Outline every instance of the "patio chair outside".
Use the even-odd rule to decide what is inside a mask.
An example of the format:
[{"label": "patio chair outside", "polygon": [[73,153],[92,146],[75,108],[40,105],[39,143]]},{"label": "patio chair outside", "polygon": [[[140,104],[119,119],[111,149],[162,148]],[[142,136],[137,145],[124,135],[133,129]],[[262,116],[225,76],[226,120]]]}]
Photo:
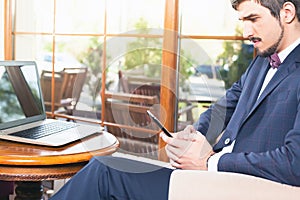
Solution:
[{"label": "patio chair outside", "polygon": [[[63,110],[58,112],[66,114],[73,115],[73,110],[75,110],[82,91],[83,86],[87,75],[87,67],[82,67],[80,68],[66,68],[60,72],[54,72],[55,86],[55,98],[54,96],[55,106],[53,110],[58,111],[59,108],[63,108]],[[43,70],[41,76],[41,83],[44,100],[46,111],[51,111],[51,102],[52,96],[51,98],[52,78],[52,71],[47,71]]]},{"label": "patio chair outside", "polygon": [[156,159],[158,158],[158,137],[159,129],[154,122],[153,123],[145,111],[149,110],[154,111],[156,114],[157,112],[155,104],[159,104],[156,96],[149,96],[125,93],[116,93],[106,92],[105,99],[105,121],[110,125],[107,125],[107,130],[111,133],[117,137],[120,142],[120,146],[119,151],[124,153],[141,155],[142,153],[144,157]]}]

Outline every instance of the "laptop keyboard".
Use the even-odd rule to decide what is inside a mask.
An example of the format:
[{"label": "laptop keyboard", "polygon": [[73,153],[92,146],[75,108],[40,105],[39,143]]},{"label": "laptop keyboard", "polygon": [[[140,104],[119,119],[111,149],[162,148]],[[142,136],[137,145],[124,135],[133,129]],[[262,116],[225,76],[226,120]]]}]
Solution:
[{"label": "laptop keyboard", "polygon": [[24,130],[10,134],[11,135],[25,138],[34,139],[38,139],[55,133],[71,128],[76,127],[77,125],[76,123],[72,123],[68,122],[68,123],[56,121],[51,123],[41,125],[37,127],[32,128],[25,130]]}]

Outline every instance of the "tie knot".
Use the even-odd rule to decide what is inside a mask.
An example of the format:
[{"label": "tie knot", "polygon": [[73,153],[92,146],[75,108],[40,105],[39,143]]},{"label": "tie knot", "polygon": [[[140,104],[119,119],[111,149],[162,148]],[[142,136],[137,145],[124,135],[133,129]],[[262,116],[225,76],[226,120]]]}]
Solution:
[{"label": "tie knot", "polygon": [[280,58],[279,58],[277,53],[272,54],[269,58],[271,67],[274,68],[278,68],[278,67],[281,63]]}]

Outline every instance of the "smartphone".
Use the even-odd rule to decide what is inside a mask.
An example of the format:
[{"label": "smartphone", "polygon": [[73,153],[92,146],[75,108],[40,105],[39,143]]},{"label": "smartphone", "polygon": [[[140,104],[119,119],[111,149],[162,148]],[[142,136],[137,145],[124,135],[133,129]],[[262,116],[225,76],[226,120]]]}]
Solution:
[{"label": "smartphone", "polygon": [[147,113],[151,118],[167,136],[172,137],[172,135],[170,133],[162,124],[148,109],[147,112]]}]

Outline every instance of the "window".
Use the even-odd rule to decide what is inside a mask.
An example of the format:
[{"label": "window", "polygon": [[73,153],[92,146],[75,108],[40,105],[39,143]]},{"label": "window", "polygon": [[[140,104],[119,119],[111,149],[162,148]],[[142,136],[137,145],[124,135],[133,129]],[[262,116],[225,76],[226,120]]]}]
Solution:
[{"label": "window", "polygon": [[[175,119],[166,121],[167,128],[175,131],[183,117],[178,115],[180,109],[187,101],[199,107],[192,113],[195,121],[201,110],[198,104],[209,99],[213,100],[224,94],[227,84],[227,80],[230,74],[229,70],[231,66],[242,66],[236,62],[244,55],[252,55],[253,49],[249,51],[242,51],[246,44],[241,36],[239,23],[229,1],[215,0],[216,1],[205,0],[201,1],[187,0],[182,1],[158,0],[145,1],[135,0],[72,0],[71,4],[69,0],[0,0],[5,19],[6,28],[0,34],[5,33],[6,44],[0,43],[1,47],[5,45],[5,55],[0,55],[6,59],[25,60],[36,60],[41,74],[43,70],[62,71],[67,68],[86,67],[88,71],[76,109],[72,114],[79,117],[84,117],[92,123],[101,123],[102,125],[115,126],[115,124],[107,123],[103,95],[107,92],[141,91],[141,85],[153,85],[159,97],[159,103],[167,119]],[[62,115],[54,109],[54,99],[52,108],[47,114],[52,117],[70,117],[67,115]],[[59,96],[60,91],[54,90],[48,92],[55,95],[53,99]],[[199,73],[206,74],[207,77],[199,77]],[[3,9],[9,3],[11,9]]]}]

